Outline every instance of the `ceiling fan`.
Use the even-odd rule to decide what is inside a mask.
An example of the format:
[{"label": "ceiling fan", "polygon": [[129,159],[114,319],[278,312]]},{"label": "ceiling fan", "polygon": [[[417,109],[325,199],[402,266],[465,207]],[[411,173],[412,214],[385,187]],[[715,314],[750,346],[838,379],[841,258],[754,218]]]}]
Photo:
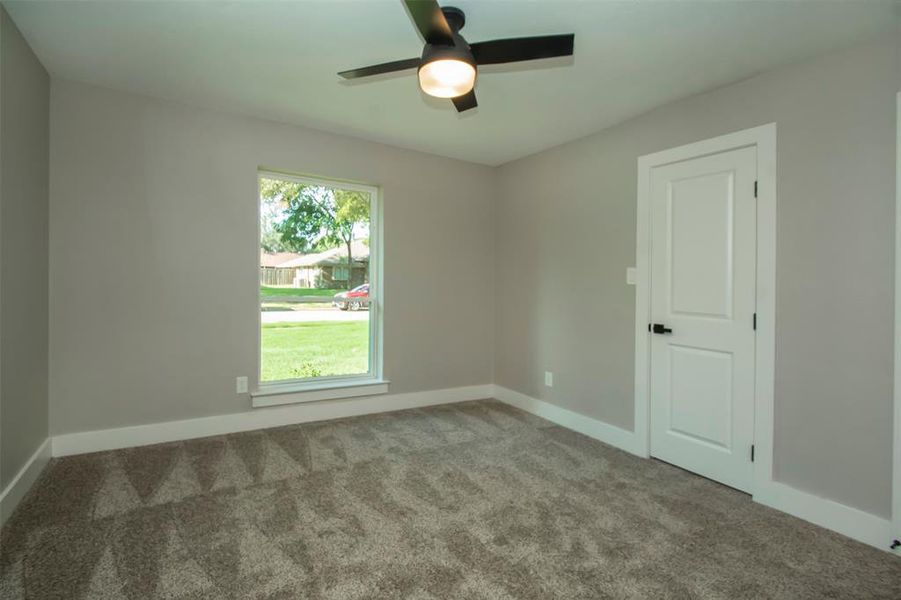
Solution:
[{"label": "ceiling fan", "polygon": [[465,23],[465,13],[457,7],[440,7],[436,0],[404,0],[415,25],[425,41],[421,57],[394,61],[341,72],[337,74],[347,80],[417,68],[420,87],[425,93],[441,98],[450,98],[459,113],[477,107],[474,88],[478,65],[509,63],[573,55],[574,34],[567,34],[492,40],[469,44],[459,33]]}]

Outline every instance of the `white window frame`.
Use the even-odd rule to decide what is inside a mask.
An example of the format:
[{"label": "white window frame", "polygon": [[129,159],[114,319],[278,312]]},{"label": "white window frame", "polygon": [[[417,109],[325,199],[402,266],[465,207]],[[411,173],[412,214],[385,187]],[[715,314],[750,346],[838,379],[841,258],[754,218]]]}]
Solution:
[{"label": "white window frame", "polygon": [[377,186],[349,181],[288,173],[262,168],[258,170],[257,187],[257,243],[256,252],[259,259],[260,218],[259,186],[261,178],[276,179],[310,185],[357,191],[369,194],[370,202],[369,246],[370,250],[369,271],[369,321],[370,325],[369,346],[369,369],[367,373],[356,375],[329,376],[271,382],[263,382],[261,377],[262,361],[262,321],[260,307],[262,297],[258,298],[256,309],[257,327],[256,361],[257,377],[257,388],[251,394],[253,407],[260,407],[380,394],[388,391],[388,381],[383,378],[383,264],[382,241],[383,229],[381,189]]}]

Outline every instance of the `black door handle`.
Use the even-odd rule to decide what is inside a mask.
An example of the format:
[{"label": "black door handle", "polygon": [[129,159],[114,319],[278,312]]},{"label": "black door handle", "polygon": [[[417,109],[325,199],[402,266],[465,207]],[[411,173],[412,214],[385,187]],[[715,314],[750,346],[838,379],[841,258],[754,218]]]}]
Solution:
[{"label": "black door handle", "polygon": [[653,333],[658,334],[665,334],[672,333],[672,329],[664,326],[663,324],[655,323],[652,327]]}]

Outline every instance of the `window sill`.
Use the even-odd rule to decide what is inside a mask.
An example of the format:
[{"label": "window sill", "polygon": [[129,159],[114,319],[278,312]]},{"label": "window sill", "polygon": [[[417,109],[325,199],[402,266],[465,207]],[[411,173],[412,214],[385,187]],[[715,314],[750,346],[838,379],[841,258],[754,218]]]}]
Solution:
[{"label": "window sill", "polygon": [[382,379],[367,379],[354,380],[350,379],[322,382],[289,383],[261,385],[259,389],[251,394],[252,407],[263,407],[297,403],[301,403],[375,395],[387,393],[389,381]]}]

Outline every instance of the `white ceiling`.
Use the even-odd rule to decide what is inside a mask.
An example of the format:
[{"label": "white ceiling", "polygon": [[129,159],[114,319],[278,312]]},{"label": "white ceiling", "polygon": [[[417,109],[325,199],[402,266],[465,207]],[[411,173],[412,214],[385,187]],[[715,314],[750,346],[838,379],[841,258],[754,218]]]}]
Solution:
[{"label": "white ceiling", "polygon": [[735,81],[768,69],[873,37],[895,26],[894,2],[877,0],[844,1],[695,1],[445,0],[465,10],[468,22],[462,32],[470,42],[506,37],[575,32],[575,59],[538,61],[513,67],[480,69],[477,109],[458,116],[450,102],[433,99],[419,92],[414,72],[348,84],[335,75],[340,70],[419,55],[422,44],[400,0],[329,1],[158,2],[120,0],[108,2],[6,2],[7,9],[52,75],[203,106],[245,113],[494,166],[591,133],[670,101]]}]

